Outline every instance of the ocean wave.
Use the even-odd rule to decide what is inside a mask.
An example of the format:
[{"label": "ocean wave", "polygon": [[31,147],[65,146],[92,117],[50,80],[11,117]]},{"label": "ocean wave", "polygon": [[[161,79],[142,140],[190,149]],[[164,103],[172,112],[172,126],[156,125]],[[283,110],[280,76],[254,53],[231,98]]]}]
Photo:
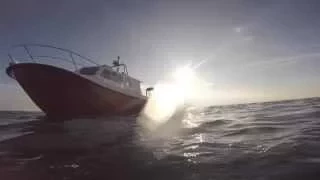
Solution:
[{"label": "ocean wave", "polygon": [[[297,179],[301,173],[308,179],[317,179],[320,171],[319,165],[320,149],[320,98],[309,99],[224,106],[213,106],[198,110],[186,111],[180,122],[169,123],[155,131],[149,131],[137,121],[136,117],[105,117],[85,119],[75,119],[65,122],[51,122],[37,114],[25,114],[25,112],[7,112],[0,114],[0,153],[0,163],[4,162],[17,169],[16,174],[30,173],[31,170],[40,169],[46,178],[47,172],[53,171],[59,175],[52,175],[58,179],[65,177],[72,179],[78,179],[84,176],[88,179],[95,177],[111,177],[110,173],[116,177],[118,169],[129,171],[131,176],[142,178],[146,175],[150,179],[270,179]],[[37,177],[36,172],[29,177]],[[18,166],[21,161],[26,163]]]}]

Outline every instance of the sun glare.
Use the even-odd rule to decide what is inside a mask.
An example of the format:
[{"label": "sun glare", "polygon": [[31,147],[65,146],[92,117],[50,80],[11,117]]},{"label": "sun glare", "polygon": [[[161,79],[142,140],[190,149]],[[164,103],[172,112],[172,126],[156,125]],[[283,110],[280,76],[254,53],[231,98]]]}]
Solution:
[{"label": "sun glare", "polygon": [[143,111],[143,113],[148,119],[152,121],[158,125],[166,122],[176,111],[180,107],[184,105],[185,101],[192,93],[193,82],[195,78],[195,74],[193,70],[189,66],[185,66],[176,70],[173,74],[173,80],[168,82],[162,83],[155,85],[154,90],[149,98],[147,103]]},{"label": "sun glare", "polygon": [[190,81],[192,81],[195,75],[193,69],[188,66],[187,66],[180,68],[175,71],[173,75],[173,76],[178,84],[190,84]]},{"label": "sun glare", "polygon": [[174,79],[174,83],[177,89],[179,89],[179,93],[185,98],[183,99],[187,99],[193,96],[194,91],[194,87],[196,78],[195,73],[192,68],[188,66],[183,66],[185,67],[180,68],[175,71],[173,75]]}]

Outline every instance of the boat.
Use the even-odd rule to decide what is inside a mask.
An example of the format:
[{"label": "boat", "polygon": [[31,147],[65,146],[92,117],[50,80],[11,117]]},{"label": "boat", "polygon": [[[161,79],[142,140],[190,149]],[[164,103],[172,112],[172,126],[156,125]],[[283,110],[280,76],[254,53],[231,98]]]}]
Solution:
[{"label": "boat", "polygon": [[[129,76],[126,64],[120,62],[120,57],[113,61],[112,65],[101,65],[84,56],[69,50],[49,45],[33,44],[21,44],[13,47],[9,53],[9,65],[6,70],[7,74],[12,78],[16,80],[31,99],[48,117],[66,117],[70,118],[103,115],[111,116],[124,115],[137,115],[143,108],[148,98],[148,95],[142,93],[140,85],[141,81],[133,77]],[[72,68],[61,67],[59,63],[55,64],[45,63],[48,59],[71,64]],[[18,54],[21,55],[21,48],[25,56],[22,58],[15,56],[12,49],[20,49]],[[34,54],[37,52],[48,52],[48,49],[54,51],[54,55]],[[55,54],[64,54],[59,56]]]}]

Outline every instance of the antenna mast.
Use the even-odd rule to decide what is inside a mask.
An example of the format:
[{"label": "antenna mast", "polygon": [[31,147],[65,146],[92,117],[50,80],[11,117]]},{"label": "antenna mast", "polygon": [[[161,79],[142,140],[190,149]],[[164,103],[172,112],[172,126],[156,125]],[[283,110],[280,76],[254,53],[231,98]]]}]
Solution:
[{"label": "antenna mast", "polygon": [[117,56],[117,63],[118,67],[117,68],[117,72],[119,72],[120,60],[120,56]]},{"label": "antenna mast", "polygon": [[117,60],[114,60],[113,63],[113,67],[117,67],[117,72],[119,72],[120,60],[120,56],[117,56]]}]

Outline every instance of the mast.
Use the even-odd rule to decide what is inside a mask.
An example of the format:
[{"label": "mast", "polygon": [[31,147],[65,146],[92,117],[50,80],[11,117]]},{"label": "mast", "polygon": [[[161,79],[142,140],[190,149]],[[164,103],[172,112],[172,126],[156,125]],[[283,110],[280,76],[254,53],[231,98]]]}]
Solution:
[{"label": "mast", "polygon": [[116,71],[119,72],[120,60],[120,56],[117,56],[117,60],[114,60],[113,62],[113,66],[118,68],[117,69]]}]

